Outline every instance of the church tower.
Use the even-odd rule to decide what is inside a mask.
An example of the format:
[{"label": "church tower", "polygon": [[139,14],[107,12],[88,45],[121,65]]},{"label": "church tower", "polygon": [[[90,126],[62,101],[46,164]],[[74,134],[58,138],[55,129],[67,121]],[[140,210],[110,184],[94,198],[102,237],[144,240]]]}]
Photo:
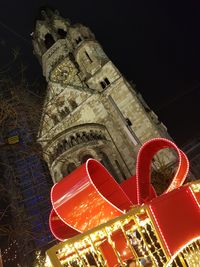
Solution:
[{"label": "church tower", "polygon": [[161,137],[170,138],[165,127],[132,86],[124,77],[105,53],[90,29],[80,24],[72,24],[67,20],[61,17],[58,11],[45,8],[41,12],[41,16],[36,22],[35,30],[32,35],[33,39],[34,52],[42,66],[43,72],[48,84],[38,139],[43,148],[44,156],[52,175],[54,183],[58,181],[68,174],[89,158],[94,158],[100,161],[112,174],[118,182],[122,181],[135,173],[135,161],[138,150],[143,142],[155,137]]}]

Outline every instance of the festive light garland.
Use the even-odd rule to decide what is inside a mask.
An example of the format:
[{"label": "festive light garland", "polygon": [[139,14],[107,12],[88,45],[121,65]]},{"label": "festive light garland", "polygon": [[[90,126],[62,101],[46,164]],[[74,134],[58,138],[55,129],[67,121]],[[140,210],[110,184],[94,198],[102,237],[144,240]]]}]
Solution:
[{"label": "festive light garland", "polygon": [[[74,236],[60,244],[53,247],[47,251],[48,258],[50,262],[48,266],[68,266],[77,266],[84,267],[94,265],[100,267],[128,266],[131,261],[137,266],[143,266],[150,265],[156,267],[162,266],[166,267],[179,266],[177,267],[186,266],[192,267],[200,261],[200,231],[199,227],[200,223],[200,181],[195,182],[181,186],[187,174],[189,165],[185,154],[181,151],[169,140],[157,138],[147,142],[139,152],[139,160],[147,165],[142,168],[141,164],[137,163],[136,188],[138,205],[133,204],[125,214],[121,207],[124,202],[127,208],[130,203],[123,191],[112,181],[111,177],[98,161],[90,160],[78,169],[68,177],[65,177],[61,183],[54,185],[51,196],[55,214],[51,215],[50,220],[50,226],[54,234],[59,238],[61,233],[61,240],[72,228],[80,231],[87,230],[77,236],[74,230]],[[173,181],[163,195],[157,197],[151,190],[148,171],[149,172],[150,160],[158,150],[167,147],[173,148],[177,151],[179,158],[179,165]],[[81,208],[76,215],[79,206],[87,210],[89,214],[87,218],[81,217]],[[92,199],[91,205],[95,205],[96,209],[91,206],[92,211],[91,216],[87,204],[91,195],[96,197]],[[108,186],[101,188],[100,180],[104,178]],[[176,227],[180,228],[181,236],[176,235],[175,229],[179,229]],[[72,191],[70,185],[79,190]],[[109,185],[112,187],[110,192],[106,189]],[[109,217],[106,209],[111,208]],[[143,190],[144,186],[148,186],[148,190]],[[84,223],[77,222],[78,217]],[[179,216],[184,219],[179,223]],[[100,226],[97,220],[96,223],[95,218],[99,218]],[[184,202],[184,212],[181,208]],[[97,198],[101,204],[98,206]],[[142,183],[143,176],[145,183]],[[72,204],[75,198],[75,205]],[[66,213],[71,209],[70,214]],[[85,194],[86,198],[81,198]],[[121,209],[121,215],[118,213]],[[62,222],[60,225],[59,218]]]},{"label": "festive light garland", "polygon": [[[1,251],[1,256],[3,260],[4,263],[9,263],[13,262],[17,260],[17,252],[19,244],[18,243],[15,239],[14,241],[10,242],[7,248]],[[14,247],[15,245],[15,249]]]}]

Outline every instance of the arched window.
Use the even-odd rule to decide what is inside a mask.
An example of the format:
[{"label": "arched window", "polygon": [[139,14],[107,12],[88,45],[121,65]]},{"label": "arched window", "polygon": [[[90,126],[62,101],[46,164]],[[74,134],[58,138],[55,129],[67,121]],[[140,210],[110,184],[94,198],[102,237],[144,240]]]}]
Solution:
[{"label": "arched window", "polygon": [[101,84],[102,89],[104,89],[111,84],[110,83],[110,82],[108,78],[104,78],[104,80],[100,81],[100,86]]},{"label": "arched window", "polygon": [[83,156],[81,160],[81,164],[85,163],[89,158],[93,158],[94,157],[90,154],[87,154]]},{"label": "arched window", "polygon": [[60,39],[62,39],[66,38],[67,34],[68,33],[64,30],[60,28],[59,28],[57,32],[59,36]]},{"label": "arched window", "polygon": [[49,49],[55,42],[54,38],[53,37],[50,33],[48,33],[45,35],[45,39],[44,42],[47,49]]}]

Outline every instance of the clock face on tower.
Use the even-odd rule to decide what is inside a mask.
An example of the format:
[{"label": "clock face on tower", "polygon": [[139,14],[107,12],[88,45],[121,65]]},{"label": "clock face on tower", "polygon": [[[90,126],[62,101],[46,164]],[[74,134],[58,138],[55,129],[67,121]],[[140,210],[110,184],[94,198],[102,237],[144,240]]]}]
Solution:
[{"label": "clock face on tower", "polygon": [[53,82],[55,82],[60,83],[65,85],[71,81],[73,80],[73,78],[76,74],[76,69],[73,63],[68,59],[65,59],[55,67],[52,71],[50,76],[50,80]]}]

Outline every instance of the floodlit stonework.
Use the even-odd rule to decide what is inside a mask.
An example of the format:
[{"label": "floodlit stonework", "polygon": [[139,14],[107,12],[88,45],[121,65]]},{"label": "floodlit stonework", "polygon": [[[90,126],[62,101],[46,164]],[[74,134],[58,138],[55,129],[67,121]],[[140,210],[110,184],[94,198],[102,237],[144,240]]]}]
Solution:
[{"label": "floodlit stonework", "polygon": [[[88,28],[80,24],[71,25],[68,20],[63,19],[57,11],[47,9],[42,11],[41,17],[37,20],[33,38],[34,52],[42,65],[43,73],[48,83],[47,94],[45,100],[38,139],[43,148],[44,156],[50,169],[54,182],[59,180],[88,159],[92,157],[102,162],[119,182],[135,173],[135,161],[138,150],[143,142],[155,137],[163,137],[170,138],[165,127],[132,86],[124,77],[104,52],[101,46]],[[172,157],[165,153],[165,157]]]}]

